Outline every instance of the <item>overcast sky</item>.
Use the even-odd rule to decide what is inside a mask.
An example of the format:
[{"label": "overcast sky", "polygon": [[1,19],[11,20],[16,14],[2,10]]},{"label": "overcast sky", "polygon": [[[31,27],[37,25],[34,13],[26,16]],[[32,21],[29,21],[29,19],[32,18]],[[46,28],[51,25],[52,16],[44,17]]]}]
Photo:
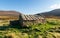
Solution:
[{"label": "overcast sky", "polygon": [[51,10],[60,8],[60,0],[0,0],[0,10],[13,10],[18,11],[24,14],[34,14],[43,12],[50,11]]}]

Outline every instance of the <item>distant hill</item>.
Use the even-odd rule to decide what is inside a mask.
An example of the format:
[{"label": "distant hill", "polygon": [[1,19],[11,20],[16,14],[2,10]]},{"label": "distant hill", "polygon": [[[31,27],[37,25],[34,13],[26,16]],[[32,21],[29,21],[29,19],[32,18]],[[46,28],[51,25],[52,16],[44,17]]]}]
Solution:
[{"label": "distant hill", "polygon": [[18,20],[19,19],[19,15],[22,14],[16,11],[0,11],[0,20]]},{"label": "distant hill", "polygon": [[8,15],[16,16],[20,14],[19,12],[15,11],[0,11],[0,17],[2,15],[3,16],[5,15],[8,16],[6,15],[10,16]]},{"label": "distant hill", "polygon": [[38,15],[42,15],[46,17],[51,17],[55,16],[60,17],[60,9],[57,9],[47,12],[35,14]]}]

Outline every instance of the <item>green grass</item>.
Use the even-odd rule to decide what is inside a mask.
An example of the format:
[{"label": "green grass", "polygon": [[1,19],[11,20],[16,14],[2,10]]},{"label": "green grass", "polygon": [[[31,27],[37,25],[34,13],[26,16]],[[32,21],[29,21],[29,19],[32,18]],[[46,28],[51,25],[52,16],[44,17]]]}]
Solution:
[{"label": "green grass", "polygon": [[[57,29],[55,28],[60,26],[60,22],[58,21],[49,21],[49,20],[44,24],[42,24],[40,23],[36,25],[32,25],[28,26],[25,28],[18,28],[19,26],[17,24],[17,28],[11,27],[7,25],[3,25],[2,28],[1,30],[0,28],[0,38],[4,38],[4,37],[8,38],[9,37],[14,38],[12,37],[21,38],[36,38],[40,37],[47,38],[48,36],[48,35],[52,37],[52,35],[48,33],[52,30],[50,29],[55,30]],[[12,35],[13,33],[13,37]],[[0,25],[0,27],[1,27],[1,26]]]}]

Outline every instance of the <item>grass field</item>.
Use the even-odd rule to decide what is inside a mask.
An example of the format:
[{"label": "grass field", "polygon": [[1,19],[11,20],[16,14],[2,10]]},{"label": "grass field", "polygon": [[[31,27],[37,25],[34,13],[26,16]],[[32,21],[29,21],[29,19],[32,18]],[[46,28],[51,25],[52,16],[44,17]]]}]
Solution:
[{"label": "grass field", "polygon": [[[60,20],[58,19],[54,19],[48,18],[50,19],[47,18],[46,20],[48,21],[44,24],[38,23],[40,24],[28,26],[24,28],[22,28],[20,26],[17,25],[16,27],[12,27],[8,25],[4,26],[5,25],[1,26],[0,27],[0,38],[60,38]],[[6,20],[5,23],[7,23]],[[5,22],[0,22],[3,23]],[[17,27],[19,27],[21,28],[19,28]],[[9,22],[8,21],[8,23],[9,23]]]}]

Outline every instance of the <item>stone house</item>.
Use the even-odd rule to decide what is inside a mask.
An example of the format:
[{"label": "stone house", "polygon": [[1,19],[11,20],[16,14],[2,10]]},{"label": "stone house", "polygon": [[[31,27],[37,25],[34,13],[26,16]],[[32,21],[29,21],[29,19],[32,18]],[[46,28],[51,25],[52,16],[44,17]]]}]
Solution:
[{"label": "stone house", "polygon": [[44,23],[44,18],[40,16],[36,15],[26,15],[20,14],[19,16],[19,20],[11,21],[10,22],[11,25],[17,25],[24,26],[31,25],[35,25],[40,23]]}]

